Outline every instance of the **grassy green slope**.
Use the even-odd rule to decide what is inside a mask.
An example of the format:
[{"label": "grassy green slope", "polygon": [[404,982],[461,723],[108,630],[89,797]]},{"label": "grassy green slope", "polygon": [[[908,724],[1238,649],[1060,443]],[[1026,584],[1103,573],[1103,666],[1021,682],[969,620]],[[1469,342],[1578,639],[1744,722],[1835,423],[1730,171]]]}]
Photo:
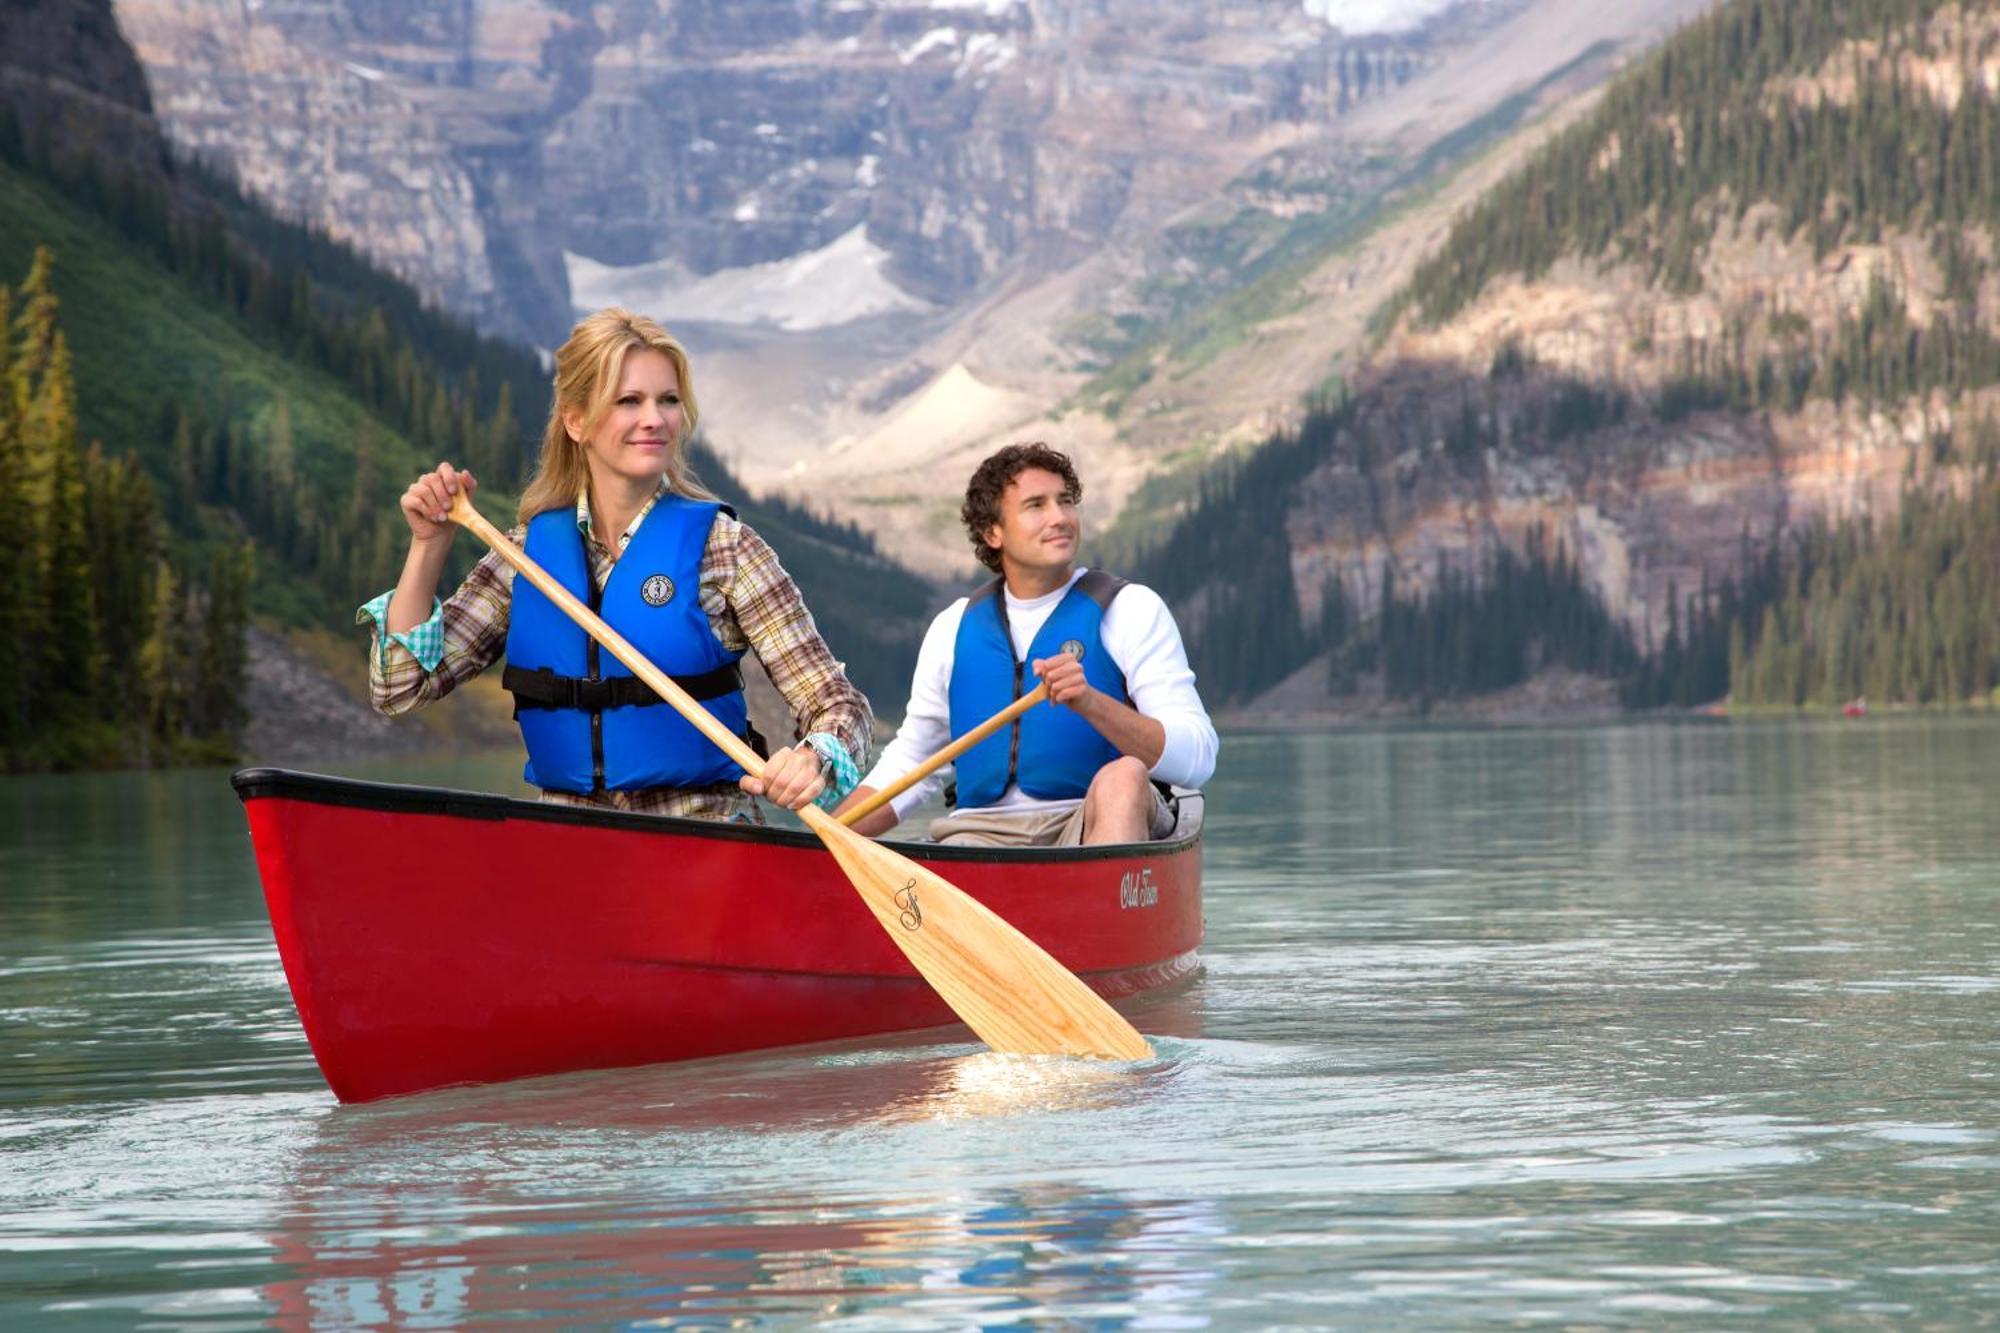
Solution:
[{"label": "grassy green slope", "polygon": [[[55,252],[54,284],[74,362],[81,436],[115,454],[134,450],[157,479],[166,473],[173,403],[203,404],[214,421],[238,424],[253,440],[265,438],[282,402],[290,420],[296,469],[311,484],[344,495],[351,486],[357,439],[371,438],[381,467],[414,473],[421,460],[408,440],[357,402],[336,380],[254,340],[238,321],[128,244],[116,231],[42,183],[0,163],[0,284],[15,286],[27,272],[36,247],[46,245]],[[323,589],[268,560],[257,578],[257,609],[291,624],[305,624],[339,614]],[[237,534],[228,513],[210,510],[199,533],[178,535],[201,545]]]},{"label": "grassy green slope", "polygon": [[238,421],[262,436],[281,400],[288,406],[300,472],[316,485],[346,489],[358,437],[371,432],[383,462],[397,467],[421,461],[409,442],[367,411],[334,379],[252,339],[235,317],[215,307],[55,191],[0,164],[0,281],[12,286],[26,272],[37,245],[49,245],[56,253],[55,285],[75,362],[82,434],[114,452],[133,447],[157,474],[167,462],[168,433],[161,428],[163,412],[175,400],[213,404],[220,419]]}]

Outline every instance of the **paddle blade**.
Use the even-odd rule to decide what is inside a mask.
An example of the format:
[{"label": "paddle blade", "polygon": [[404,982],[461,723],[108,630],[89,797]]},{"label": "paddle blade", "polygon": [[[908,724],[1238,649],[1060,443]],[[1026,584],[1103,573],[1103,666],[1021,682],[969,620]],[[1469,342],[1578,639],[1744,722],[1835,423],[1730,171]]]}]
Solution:
[{"label": "paddle blade", "polygon": [[1147,1059],[1153,1052],[1142,1035],[1090,988],[1004,919],[941,877],[892,850],[855,833],[815,809],[807,818],[874,914],[916,968],[975,1034],[995,1051],[1028,1054],[1060,1054],[1123,1060]]}]

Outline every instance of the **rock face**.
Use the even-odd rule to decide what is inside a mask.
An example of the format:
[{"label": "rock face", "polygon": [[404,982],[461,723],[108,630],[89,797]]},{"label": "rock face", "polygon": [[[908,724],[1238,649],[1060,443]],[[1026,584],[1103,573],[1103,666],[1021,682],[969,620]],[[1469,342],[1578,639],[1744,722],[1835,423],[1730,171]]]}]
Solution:
[{"label": "rock face", "polygon": [[[1503,547],[1520,552],[1534,528],[1565,547],[1592,586],[1641,641],[1659,643],[1668,622],[1669,602],[1741,572],[1742,558],[1815,521],[1895,513],[1905,483],[1924,466],[1937,436],[1994,412],[1996,395],[1984,394],[1949,404],[1914,404],[1890,413],[1813,401],[1795,413],[1698,412],[1667,424],[1634,411],[1634,420],[1552,440],[1541,426],[1483,433],[1497,419],[1537,422],[1575,381],[1540,368],[1502,387],[1461,363],[1401,361],[1364,383],[1359,414],[1325,461],[1301,478],[1292,492],[1286,525],[1301,614],[1315,625],[1330,582],[1338,584],[1349,605],[1372,614],[1385,576],[1405,595],[1429,587],[1441,566],[1473,571]],[[1468,448],[1462,424],[1469,417],[1480,426]]]},{"label": "rock face", "polygon": [[[1325,580],[1338,577],[1366,605],[1386,560],[1400,581],[1421,584],[1440,557],[1476,556],[1539,525],[1575,552],[1588,579],[1644,642],[1659,642],[1673,613],[1703,586],[1740,573],[1744,560],[1816,524],[1893,517],[1909,493],[1962,491],[1980,482],[2000,426],[2000,387],[1974,362],[1943,372],[1941,349],[2000,325],[2000,280],[1990,213],[1896,216],[1816,239],[1771,192],[1744,200],[1699,199],[1691,210],[1707,220],[1686,283],[1667,282],[1657,267],[1613,247],[1586,259],[1571,253],[1533,274],[1499,276],[1441,322],[1428,325],[1412,307],[1391,324],[1365,376],[1371,449],[1334,455],[1303,490],[1322,495],[1368,472],[1367,518],[1329,499],[1295,510],[1294,553],[1303,602],[1317,604]],[[1892,80],[1956,117],[1950,134],[1972,133],[1966,89],[2000,89],[2000,9],[1990,5],[1944,8],[1885,33],[1839,43],[1811,70],[1749,86],[1764,105],[1844,105]],[[1910,142],[1911,178],[1941,171],[1936,142]],[[1900,355],[1930,368],[1891,375]]]},{"label": "rock face", "polygon": [[119,32],[110,0],[45,0],[41,3],[0,5],[0,99],[27,142],[43,142],[54,153],[70,153],[88,148],[105,160],[156,170],[164,160],[164,145],[152,117],[146,74]]},{"label": "rock face", "polygon": [[[618,267],[668,260],[695,276],[815,252],[861,226],[903,292],[947,308],[1019,265],[1046,272],[1216,185],[1258,150],[1283,142],[1406,80],[1430,60],[1421,35],[1347,38],[1292,0],[1199,0],[1163,9],[1151,0],[740,0],[723,6],[658,0],[591,6],[568,0],[467,0],[419,6],[368,0],[118,0],[118,18],[147,66],[161,118],[177,145],[230,166],[251,190],[290,215],[322,225],[486,327],[545,344],[562,336],[571,315],[566,253]],[[1469,5],[1468,24],[1506,6]]]},{"label": "rock face", "polygon": [[[1305,481],[1290,529],[1302,606],[1317,610],[1326,581],[1337,578],[1354,603],[1373,605],[1384,562],[1404,588],[1424,587],[1441,558],[1468,567],[1503,544],[1518,550],[1535,525],[1575,553],[1590,582],[1644,642],[1663,635],[1671,601],[1740,571],[1742,557],[1816,522],[1893,515],[1912,482],[1957,487],[1979,422],[2000,420],[2000,391],[1938,392],[1895,403],[1809,399],[1794,409],[1702,410],[1664,418],[1651,409],[1688,348],[1712,345],[1725,333],[1745,340],[1750,358],[1835,339],[1838,322],[1860,307],[1871,284],[1888,283],[1920,317],[1949,296],[1924,239],[1903,235],[1839,247],[1824,256],[1761,231],[1753,207],[1736,236],[1722,235],[1709,249],[1701,292],[1686,297],[1662,291],[1634,266],[1563,261],[1534,281],[1507,280],[1436,329],[1405,328],[1389,339],[1363,383],[1369,410],[1353,442]],[[1558,401],[1581,390],[1624,403],[1629,421],[1552,431]],[[1976,300],[1982,323],[2000,316],[2000,281],[1989,276]],[[1516,357],[1522,369],[1496,375],[1495,367]]]},{"label": "rock face", "polygon": [[119,34],[110,0],[63,0],[30,5],[11,4],[0,9],[0,59],[12,72],[32,72],[49,81],[85,91],[143,114],[151,110],[144,72]]}]

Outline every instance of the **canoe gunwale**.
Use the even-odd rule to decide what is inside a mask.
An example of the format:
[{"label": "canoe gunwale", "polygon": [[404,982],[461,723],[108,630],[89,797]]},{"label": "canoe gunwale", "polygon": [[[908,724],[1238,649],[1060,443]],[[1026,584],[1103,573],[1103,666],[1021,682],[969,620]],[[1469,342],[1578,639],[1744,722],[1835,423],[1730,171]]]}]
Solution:
[{"label": "canoe gunwale", "polygon": [[[498,794],[349,778],[267,766],[252,766],[232,773],[231,784],[242,802],[273,798],[392,813],[437,815],[491,821],[518,819],[595,828],[618,829],[783,847],[820,848],[820,839],[808,830],[578,807]],[[1193,847],[1201,838],[1205,802],[1201,792],[1176,789],[1179,818],[1174,834],[1164,841],[1070,847],[1003,848],[949,845],[914,839],[882,839],[883,844],[926,862],[1063,864],[1144,856],[1171,856]]]}]

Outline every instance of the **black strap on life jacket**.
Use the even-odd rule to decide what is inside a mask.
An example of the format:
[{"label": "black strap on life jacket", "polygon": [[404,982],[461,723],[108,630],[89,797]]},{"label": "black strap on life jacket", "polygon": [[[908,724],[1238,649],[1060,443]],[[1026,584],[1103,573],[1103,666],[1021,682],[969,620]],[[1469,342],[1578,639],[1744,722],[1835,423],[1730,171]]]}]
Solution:
[{"label": "black strap on life jacket", "polygon": [[1128,586],[1128,580],[1095,568],[1085,571],[1074,587],[1099,605],[1100,612],[1107,611],[1112,601],[1124,587]]},{"label": "black strap on life jacket", "polygon": [[[531,670],[509,664],[503,672],[502,686],[514,695],[516,718],[522,709],[548,709],[569,708],[596,714],[617,707],[662,705],[666,702],[638,677],[594,679],[558,675],[549,667]],[[744,688],[740,664],[732,663],[700,675],[670,677],[675,683],[697,701],[731,694]]]},{"label": "black strap on life jacket", "polygon": [[[1099,605],[1101,611],[1107,610],[1111,602],[1130,581],[1105,571],[1093,568],[1087,570],[1072,586]],[[968,596],[967,611],[988,597],[997,597],[1004,586],[1004,578],[996,577],[981,586]],[[1007,623],[1004,598],[1000,598],[996,606],[1004,627]]]}]

